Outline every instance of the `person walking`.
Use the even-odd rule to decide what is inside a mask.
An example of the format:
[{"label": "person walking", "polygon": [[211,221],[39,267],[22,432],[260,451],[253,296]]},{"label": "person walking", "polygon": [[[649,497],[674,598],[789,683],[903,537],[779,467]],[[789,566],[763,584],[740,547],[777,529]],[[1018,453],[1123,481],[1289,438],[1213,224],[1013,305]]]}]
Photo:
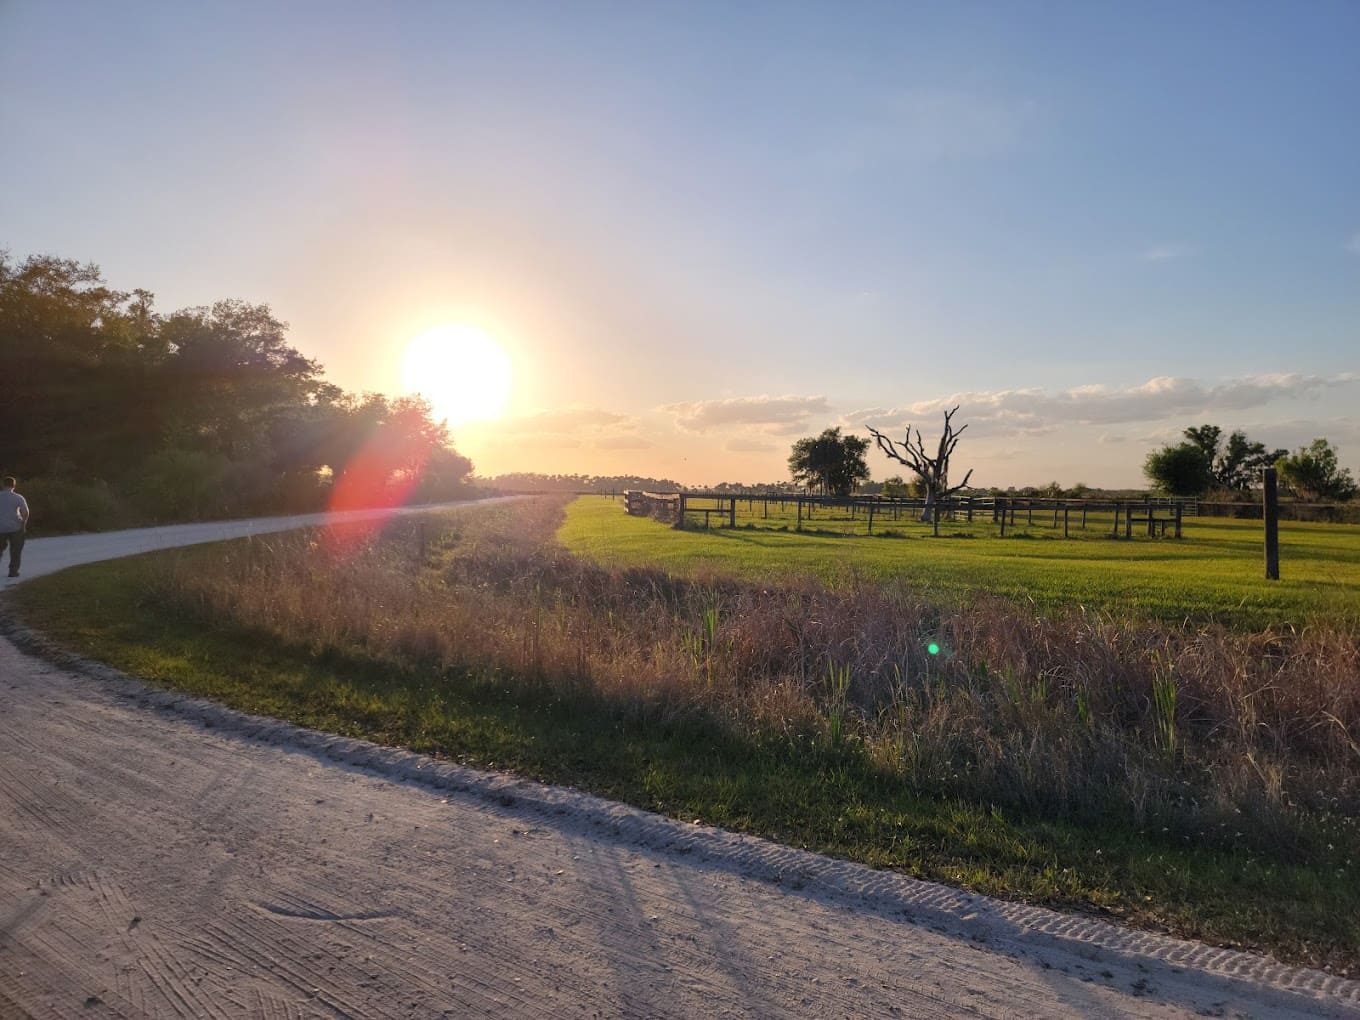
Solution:
[{"label": "person walking", "polygon": [[30,512],[27,502],[23,496],[15,491],[17,480],[11,476],[0,477],[0,555],[9,547],[9,578],[19,577],[22,554]]}]

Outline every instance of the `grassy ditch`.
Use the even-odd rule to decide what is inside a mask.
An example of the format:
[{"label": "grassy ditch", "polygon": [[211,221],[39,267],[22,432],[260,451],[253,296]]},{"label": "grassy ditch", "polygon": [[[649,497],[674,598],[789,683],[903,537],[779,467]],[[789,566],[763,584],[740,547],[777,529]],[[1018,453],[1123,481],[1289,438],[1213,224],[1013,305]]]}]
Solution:
[{"label": "grassy ditch", "polygon": [[725,575],[678,576],[654,567],[605,567],[571,554],[554,541],[563,505],[546,499],[399,522],[383,534],[302,532],[94,565],[28,583],[9,596],[26,619],[69,646],[145,678],[303,724],[583,788],[637,805],[1008,897],[1110,914],[1132,922],[1350,972],[1360,963],[1360,746],[1360,635],[1341,627],[1258,632],[1131,621],[1080,610],[1043,613],[991,598],[949,607],[867,579],[828,585],[807,575],[760,583]]}]

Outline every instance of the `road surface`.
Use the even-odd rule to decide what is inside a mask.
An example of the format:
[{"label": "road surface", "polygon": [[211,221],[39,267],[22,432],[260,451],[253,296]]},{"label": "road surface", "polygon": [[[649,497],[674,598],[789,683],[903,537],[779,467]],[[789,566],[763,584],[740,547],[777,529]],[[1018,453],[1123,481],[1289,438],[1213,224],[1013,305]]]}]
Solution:
[{"label": "road surface", "polygon": [[[149,689],[106,668],[63,657],[9,620],[0,643],[0,1018],[15,1017],[983,1017],[1360,1017],[1360,984],[1256,957],[997,901],[552,788],[243,715],[206,702]],[[298,526],[310,517],[30,541],[24,574],[176,544]]]}]

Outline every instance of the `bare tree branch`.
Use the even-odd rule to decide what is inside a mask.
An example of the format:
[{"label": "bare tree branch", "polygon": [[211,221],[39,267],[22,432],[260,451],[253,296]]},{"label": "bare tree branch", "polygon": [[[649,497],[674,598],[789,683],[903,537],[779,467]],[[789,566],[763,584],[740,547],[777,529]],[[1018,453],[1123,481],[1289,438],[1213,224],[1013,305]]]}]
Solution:
[{"label": "bare tree branch", "polygon": [[967,424],[954,430],[951,419],[959,409],[958,405],[944,413],[944,425],[935,457],[928,456],[919,428],[913,438],[913,427],[908,425],[901,447],[890,438],[872,427],[868,427],[880,450],[888,457],[904,465],[918,476],[926,490],[926,507],[923,520],[930,521],[933,503],[966,487],[972,473],[971,468],[960,484],[951,487],[948,483],[949,464],[962,432],[966,430]]}]

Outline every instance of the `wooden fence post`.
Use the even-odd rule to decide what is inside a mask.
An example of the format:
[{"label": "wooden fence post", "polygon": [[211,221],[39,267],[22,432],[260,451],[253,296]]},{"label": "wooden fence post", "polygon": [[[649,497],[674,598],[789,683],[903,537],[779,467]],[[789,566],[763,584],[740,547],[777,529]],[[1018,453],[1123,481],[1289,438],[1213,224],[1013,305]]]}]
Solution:
[{"label": "wooden fence post", "polygon": [[729,528],[736,528],[736,515],[737,499],[734,495],[731,500],[729,511]]},{"label": "wooden fence post", "polygon": [[1278,503],[1277,470],[1272,467],[1263,469],[1263,513],[1265,548],[1265,577],[1270,580],[1279,580]]},{"label": "wooden fence post", "polygon": [[1069,508],[1064,505],[1063,512],[1063,523],[1064,537],[1065,539],[1069,537]]}]

